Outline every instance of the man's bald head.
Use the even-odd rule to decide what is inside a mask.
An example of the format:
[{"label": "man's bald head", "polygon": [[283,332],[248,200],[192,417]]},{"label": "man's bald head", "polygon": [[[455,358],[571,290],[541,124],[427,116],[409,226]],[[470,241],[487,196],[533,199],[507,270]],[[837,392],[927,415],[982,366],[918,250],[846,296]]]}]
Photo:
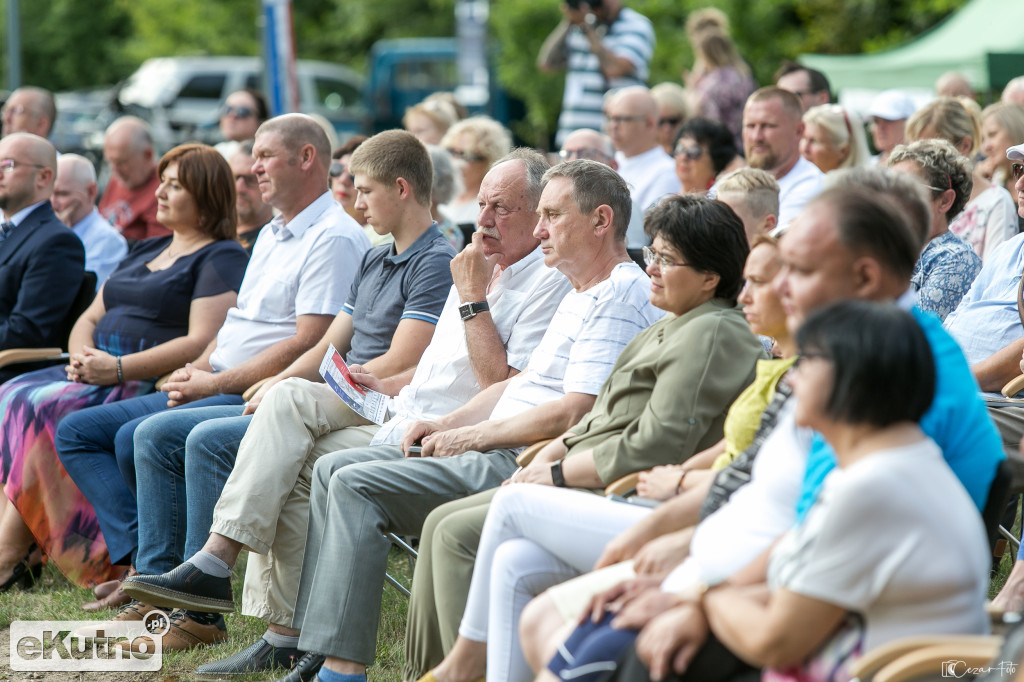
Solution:
[{"label": "man's bald head", "polygon": [[649,89],[643,86],[632,86],[617,91],[611,95],[605,107],[608,131],[616,148],[628,157],[639,155],[657,146],[657,103]]},{"label": "man's bald head", "polygon": [[616,170],[617,164],[614,158],[615,147],[610,137],[591,129],[584,128],[575,130],[566,137],[562,145],[560,155],[563,161],[573,160],[579,158],[585,158],[604,163]]},{"label": "man's bald head", "polygon": [[42,88],[31,86],[26,86],[17,89],[10,95],[4,105],[2,115],[2,135],[5,136],[15,132],[27,132],[44,138],[49,137],[56,117],[56,108],[52,93]]},{"label": "man's bald head", "polygon": [[65,225],[72,227],[89,215],[93,209],[98,192],[97,187],[97,178],[94,166],[88,159],[76,154],[62,154],[57,163],[57,175],[51,200],[56,214]]},{"label": "man's bald head", "polygon": [[136,117],[126,116],[115,120],[107,129],[104,142],[104,156],[117,180],[131,190],[145,184],[156,170],[156,162],[150,128],[146,122]]},{"label": "man's bald head", "polygon": [[0,173],[0,209],[9,217],[24,208],[50,198],[56,173],[56,150],[50,142],[39,136],[28,133],[13,133],[0,139],[0,160],[10,160],[15,164],[10,170]]}]

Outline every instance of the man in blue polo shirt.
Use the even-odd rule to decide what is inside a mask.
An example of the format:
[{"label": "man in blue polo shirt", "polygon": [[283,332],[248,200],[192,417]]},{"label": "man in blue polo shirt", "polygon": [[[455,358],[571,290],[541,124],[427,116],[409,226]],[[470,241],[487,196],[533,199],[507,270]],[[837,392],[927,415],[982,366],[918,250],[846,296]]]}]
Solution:
[{"label": "man in blue polo shirt", "polygon": [[[139,515],[139,544],[134,567],[143,575],[164,573],[201,548],[209,533],[215,505],[234,464],[238,448],[255,408],[270,387],[290,377],[322,382],[318,368],[330,343],[352,364],[357,364],[385,379],[414,367],[431,338],[452,281],[450,262],[454,253],[430,216],[432,165],[426,148],[413,136],[403,131],[386,131],[364,142],[353,156],[350,167],[356,179],[358,205],[378,233],[393,235],[394,242],[366,252],[347,299],[320,342],[267,382],[247,405],[174,410],[152,416],[137,425],[134,432],[137,498],[147,513]],[[164,649],[178,650],[224,640],[227,635],[223,619],[215,614],[179,610],[172,616],[170,630],[164,637]],[[119,620],[139,618],[154,607],[133,602],[122,609]],[[254,153],[258,165],[279,163],[273,156],[263,160],[258,140]]]}]

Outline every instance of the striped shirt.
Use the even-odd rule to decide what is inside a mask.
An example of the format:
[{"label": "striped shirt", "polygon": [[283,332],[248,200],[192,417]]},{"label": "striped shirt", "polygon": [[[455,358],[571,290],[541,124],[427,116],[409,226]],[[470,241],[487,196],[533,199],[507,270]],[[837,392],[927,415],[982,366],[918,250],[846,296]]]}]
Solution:
[{"label": "striped shirt", "polygon": [[648,64],[655,48],[655,38],[651,22],[644,16],[628,8],[622,8],[602,39],[603,47],[615,55],[627,59],[634,65],[634,71],[631,75],[608,80],[601,71],[598,57],[591,51],[590,43],[580,27],[571,27],[566,38],[566,45],[568,52],[568,65],[556,144],[561,145],[568,134],[580,128],[602,129],[603,122],[602,107],[604,95],[609,90],[636,85],[644,85],[649,77]]},{"label": "striped shirt", "polygon": [[490,415],[490,419],[502,419],[516,415],[540,404],[560,399],[567,393],[581,393],[596,396],[622,350],[640,332],[662,317],[664,312],[649,303],[650,279],[634,262],[617,264],[607,279],[582,292],[570,291],[559,305],[547,331],[532,354],[526,370],[512,379]]}]

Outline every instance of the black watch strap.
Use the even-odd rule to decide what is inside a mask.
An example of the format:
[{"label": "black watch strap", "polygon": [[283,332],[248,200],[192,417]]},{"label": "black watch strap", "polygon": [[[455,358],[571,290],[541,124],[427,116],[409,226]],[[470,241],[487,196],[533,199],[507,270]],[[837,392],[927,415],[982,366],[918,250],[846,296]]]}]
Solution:
[{"label": "black watch strap", "polygon": [[489,305],[486,300],[479,302],[474,302],[461,304],[459,307],[459,312],[462,320],[465,321],[471,319],[480,313],[489,310]]},{"label": "black watch strap", "polygon": [[551,473],[554,486],[559,487],[567,487],[562,468],[563,460],[559,460],[551,464]]}]

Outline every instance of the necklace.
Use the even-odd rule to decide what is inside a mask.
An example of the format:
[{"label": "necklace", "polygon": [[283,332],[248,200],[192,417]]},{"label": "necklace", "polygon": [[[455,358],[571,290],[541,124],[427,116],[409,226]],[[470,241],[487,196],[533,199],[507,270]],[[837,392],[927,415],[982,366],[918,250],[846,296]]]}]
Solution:
[{"label": "necklace", "polygon": [[206,243],[208,242],[205,240],[193,244],[185,246],[182,250],[177,253],[174,253],[171,245],[168,246],[165,252],[168,258],[175,259],[183,255],[190,253]]}]

